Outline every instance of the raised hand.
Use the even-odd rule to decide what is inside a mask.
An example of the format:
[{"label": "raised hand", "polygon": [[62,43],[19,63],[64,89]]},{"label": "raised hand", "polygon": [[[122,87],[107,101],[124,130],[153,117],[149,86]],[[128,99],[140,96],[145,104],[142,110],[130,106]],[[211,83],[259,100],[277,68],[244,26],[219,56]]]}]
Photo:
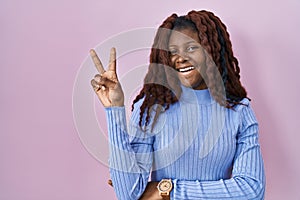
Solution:
[{"label": "raised hand", "polygon": [[124,106],[124,95],[120,84],[116,73],[116,50],[115,48],[111,48],[110,54],[109,65],[107,72],[103,67],[103,66],[101,62],[94,49],[90,50],[90,55],[99,73],[95,75],[94,79],[91,80],[91,84],[95,92],[102,103],[104,107],[120,106]]}]

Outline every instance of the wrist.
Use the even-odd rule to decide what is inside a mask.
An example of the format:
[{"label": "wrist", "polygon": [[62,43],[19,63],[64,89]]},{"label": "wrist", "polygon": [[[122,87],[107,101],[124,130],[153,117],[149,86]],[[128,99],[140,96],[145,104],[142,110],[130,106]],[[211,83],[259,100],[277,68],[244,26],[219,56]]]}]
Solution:
[{"label": "wrist", "polygon": [[112,107],[124,107],[124,102],[116,102],[114,103],[113,103],[109,106]]},{"label": "wrist", "polygon": [[171,179],[163,179],[158,183],[157,188],[160,196],[161,196],[163,200],[169,200],[170,198],[170,194],[173,188],[173,184]]}]

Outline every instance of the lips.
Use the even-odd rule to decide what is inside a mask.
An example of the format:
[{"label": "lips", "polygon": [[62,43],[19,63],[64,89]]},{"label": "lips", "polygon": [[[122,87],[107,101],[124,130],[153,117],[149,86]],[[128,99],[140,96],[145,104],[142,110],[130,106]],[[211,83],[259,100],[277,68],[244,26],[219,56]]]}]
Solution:
[{"label": "lips", "polygon": [[188,72],[195,69],[195,67],[193,66],[186,66],[188,67],[178,68],[176,69],[177,71],[182,73],[187,72]]}]

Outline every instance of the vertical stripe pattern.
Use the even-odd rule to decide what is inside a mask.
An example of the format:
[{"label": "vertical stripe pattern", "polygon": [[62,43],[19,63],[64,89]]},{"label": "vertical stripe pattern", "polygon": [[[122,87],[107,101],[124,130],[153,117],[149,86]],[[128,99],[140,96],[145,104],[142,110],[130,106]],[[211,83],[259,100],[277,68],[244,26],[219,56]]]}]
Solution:
[{"label": "vertical stripe pattern", "polygon": [[136,105],[127,128],[125,113],[125,108],[116,107],[106,108],[109,135],[110,149],[109,163],[111,176],[117,197],[122,200],[139,199],[146,187],[152,169],[151,181],[159,181],[164,178],[171,178],[174,185],[171,195],[171,199],[185,200],[192,199],[207,199],[211,200],[228,199],[255,199],[259,200],[264,198],[265,184],[265,178],[263,162],[258,139],[258,123],[248,100],[244,98],[241,105],[236,106],[234,110],[222,108],[211,98],[208,90],[201,90],[197,91],[185,88],[180,101],[161,114],[152,130],[143,131],[138,127],[140,101]]}]

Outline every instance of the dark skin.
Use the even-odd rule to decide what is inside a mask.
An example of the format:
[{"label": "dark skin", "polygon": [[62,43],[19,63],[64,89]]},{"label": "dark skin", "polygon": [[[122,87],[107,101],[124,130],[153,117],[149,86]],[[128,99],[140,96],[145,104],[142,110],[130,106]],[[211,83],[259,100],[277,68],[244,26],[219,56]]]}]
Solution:
[{"label": "dark skin", "polygon": [[200,40],[198,36],[198,32],[194,31],[195,30],[188,28],[179,30],[175,30],[171,35],[169,40],[169,44],[170,58],[172,65],[178,72],[177,73],[182,85],[187,86],[185,87],[190,87],[196,90],[202,90],[207,88],[204,80],[200,74],[205,72],[206,66],[206,55],[204,50],[200,44]]},{"label": "dark skin", "polygon": [[[159,182],[154,182],[154,181],[152,182],[148,182],[147,186],[142,196],[141,196],[139,200],[158,200],[162,199],[158,192],[156,192],[157,190],[157,186]],[[108,184],[113,187],[111,179],[110,181],[109,179]],[[169,197],[168,199],[170,199]]]},{"label": "dark skin", "polygon": [[[184,34],[173,33],[170,37],[169,48],[171,54],[170,58],[173,66],[176,70],[189,68],[188,71],[177,73],[182,84],[193,89],[198,90],[206,89],[207,87],[200,74],[200,73],[205,67],[205,60],[206,58],[205,53],[200,44],[197,32],[196,32],[191,29],[184,29],[179,31]],[[116,51],[113,47],[110,52],[110,57],[109,66],[107,70],[104,69],[101,61],[94,50],[90,50],[90,54],[99,74],[95,75],[94,79],[91,80],[91,84],[94,90],[104,107],[120,107],[124,106],[124,94],[116,72]],[[140,198],[140,200],[163,200],[157,188],[158,182],[148,182],[145,190],[143,194]],[[108,183],[112,186],[111,179]]]},{"label": "dark skin", "polygon": [[[148,182],[147,186],[143,194],[140,198],[139,200],[157,200],[162,199],[159,195],[155,190],[157,190],[157,186],[159,182]],[[108,180],[108,184],[113,187],[112,180]]]},{"label": "dark skin", "polygon": [[147,186],[143,194],[140,199],[141,200],[162,200],[162,197],[160,196],[157,188],[158,182],[148,182]]}]

